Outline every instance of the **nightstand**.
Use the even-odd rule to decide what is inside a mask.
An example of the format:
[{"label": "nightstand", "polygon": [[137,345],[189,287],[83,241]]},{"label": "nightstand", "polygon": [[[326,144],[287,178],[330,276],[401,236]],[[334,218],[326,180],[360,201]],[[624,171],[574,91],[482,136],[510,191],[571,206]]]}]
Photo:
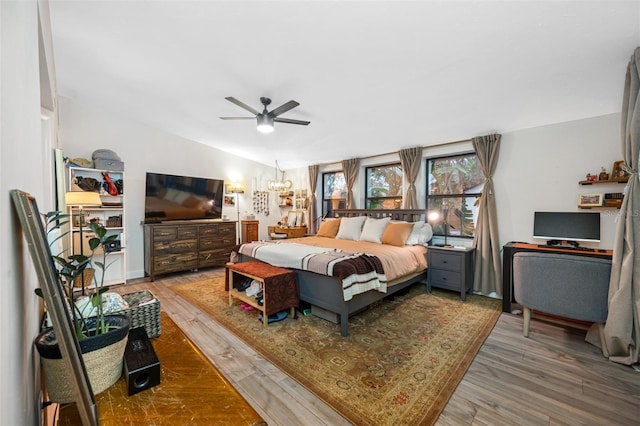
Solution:
[{"label": "nightstand", "polygon": [[242,243],[246,243],[256,241],[258,241],[259,237],[259,220],[241,220],[242,232]]},{"label": "nightstand", "polygon": [[430,292],[432,287],[436,287],[460,292],[462,301],[465,301],[466,293],[471,290],[473,281],[473,258],[474,248],[460,248],[429,246],[427,251],[428,267],[427,291]]}]

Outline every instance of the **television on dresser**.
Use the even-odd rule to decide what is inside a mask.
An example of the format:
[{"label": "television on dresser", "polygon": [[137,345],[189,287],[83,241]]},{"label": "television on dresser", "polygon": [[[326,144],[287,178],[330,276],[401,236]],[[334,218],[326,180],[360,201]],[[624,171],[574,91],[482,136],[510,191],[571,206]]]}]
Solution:
[{"label": "television on dresser", "polygon": [[569,244],[577,247],[579,242],[600,242],[600,213],[594,212],[534,212],[534,223],[533,238],[540,239],[547,239],[547,245],[558,245],[565,241]]},{"label": "television on dresser", "polygon": [[154,223],[177,220],[214,219],[220,219],[222,215],[222,210],[224,190],[224,181],[219,179],[184,176],[147,172],[146,177],[145,204],[145,223]]}]

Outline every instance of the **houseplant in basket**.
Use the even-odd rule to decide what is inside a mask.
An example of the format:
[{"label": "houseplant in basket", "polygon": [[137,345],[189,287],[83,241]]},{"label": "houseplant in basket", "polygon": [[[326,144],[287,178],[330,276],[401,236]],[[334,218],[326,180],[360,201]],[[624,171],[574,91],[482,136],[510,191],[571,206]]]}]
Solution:
[{"label": "houseplant in basket", "polygon": [[[115,235],[108,235],[106,229],[98,223],[91,223],[87,225],[96,236],[89,240],[90,255],[72,254],[66,257],[56,255],[52,256],[64,289],[74,331],[79,342],[84,362],[94,394],[100,393],[116,382],[121,377],[123,357],[129,330],[129,318],[124,315],[107,315],[104,310],[103,297],[108,288],[104,286],[104,274],[108,267],[105,247],[118,237]],[[40,355],[50,400],[61,403],[72,402],[74,397],[69,377],[70,373],[64,369],[54,330],[49,327],[37,336],[34,343]],[[95,286],[87,297],[90,303],[92,317],[87,317],[86,310],[78,308],[74,288],[74,281],[85,273],[92,263],[102,270],[100,281],[92,274]],[[45,215],[46,229],[47,234],[51,235],[62,229],[68,222],[68,215],[57,212],[50,212]],[[93,260],[101,248],[102,257],[101,261]],[[62,232],[51,244],[68,234]]]}]

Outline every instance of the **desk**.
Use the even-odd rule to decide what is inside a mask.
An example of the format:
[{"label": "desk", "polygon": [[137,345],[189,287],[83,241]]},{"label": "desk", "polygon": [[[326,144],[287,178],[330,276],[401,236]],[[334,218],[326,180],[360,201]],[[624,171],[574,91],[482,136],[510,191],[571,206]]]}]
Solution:
[{"label": "desk", "polygon": [[268,228],[268,234],[271,235],[272,233],[281,234],[286,234],[288,238],[297,238],[304,237],[307,233],[307,226],[290,227],[270,226]]},{"label": "desk", "polygon": [[518,252],[540,252],[562,254],[566,254],[578,256],[602,258],[611,259],[613,254],[613,250],[594,250],[594,251],[566,249],[555,247],[548,247],[535,244],[514,242],[509,242],[503,246],[503,284],[502,295],[503,307],[501,311],[511,313],[511,303],[516,302],[513,298],[513,277],[512,273],[513,259],[513,255]]},{"label": "desk", "polygon": [[[131,396],[127,395],[127,385],[124,376],[111,387],[95,397],[100,425],[185,425],[189,424],[212,425],[267,425],[264,421],[239,393],[222,375],[166,314],[161,312],[162,334],[157,338],[151,340],[161,365],[161,384]],[[75,404],[69,404],[61,407],[58,425],[77,425],[81,424]]]}]

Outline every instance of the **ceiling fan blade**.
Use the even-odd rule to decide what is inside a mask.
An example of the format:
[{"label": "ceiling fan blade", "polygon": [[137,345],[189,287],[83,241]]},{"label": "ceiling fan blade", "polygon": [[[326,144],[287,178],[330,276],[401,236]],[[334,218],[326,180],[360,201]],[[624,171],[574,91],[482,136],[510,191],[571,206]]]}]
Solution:
[{"label": "ceiling fan blade", "polygon": [[226,97],[225,99],[248,111],[254,114],[254,115],[258,115],[259,111],[256,110],[250,106],[238,100],[233,97]]},{"label": "ceiling fan blade", "polygon": [[255,117],[220,117],[220,119],[227,120],[243,120],[248,119],[255,120]]},{"label": "ceiling fan blade", "polygon": [[290,100],[290,101],[269,112],[269,116],[276,117],[300,105],[299,103],[293,100]]},{"label": "ceiling fan blade", "polygon": [[297,120],[293,119],[281,118],[274,118],[275,123],[276,122],[279,122],[291,124],[306,125],[310,124],[310,122],[308,121]]}]

